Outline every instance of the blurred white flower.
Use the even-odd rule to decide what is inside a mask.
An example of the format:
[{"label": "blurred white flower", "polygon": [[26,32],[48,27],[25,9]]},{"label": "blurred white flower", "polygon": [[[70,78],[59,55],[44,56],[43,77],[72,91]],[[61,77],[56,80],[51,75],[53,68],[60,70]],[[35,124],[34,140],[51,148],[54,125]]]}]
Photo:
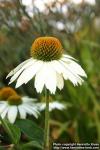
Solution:
[{"label": "blurred white flower", "polygon": [[39,114],[38,108],[35,103],[34,104],[35,99],[30,98],[26,96],[22,97],[21,97],[17,95],[12,95],[14,96],[10,96],[6,101],[0,100],[0,114],[2,118],[6,118],[8,119],[10,123],[14,123],[17,117],[20,117],[21,119],[25,119],[27,114],[32,115],[36,118],[38,118]]},{"label": "blurred white flower", "polygon": [[[51,111],[55,109],[62,110],[66,108],[67,107],[63,104],[59,102],[55,101],[53,102],[49,102],[49,111]],[[41,111],[45,110],[46,106],[46,103],[44,102],[40,102],[42,103],[38,103],[39,111]]]},{"label": "blurred white flower", "polygon": [[20,87],[22,84],[26,84],[29,81],[34,77],[35,77],[35,84],[34,84],[37,91],[37,92],[41,93],[44,87],[45,86],[50,92],[54,94],[56,91],[57,86],[60,90],[64,87],[64,79],[66,80],[70,80],[74,85],[75,86],[79,84],[81,85],[84,80],[80,77],[87,77],[86,73],[85,72],[81,67],[80,65],[76,63],[74,58],[68,55],[64,54],[63,53],[63,48],[60,42],[57,38],[51,37],[40,37],[35,40],[31,48],[31,58],[25,61],[19,65],[13,70],[8,74],[7,78],[10,77],[11,77],[9,84],[16,80],[17,78],[17,81],[16,88]]}]

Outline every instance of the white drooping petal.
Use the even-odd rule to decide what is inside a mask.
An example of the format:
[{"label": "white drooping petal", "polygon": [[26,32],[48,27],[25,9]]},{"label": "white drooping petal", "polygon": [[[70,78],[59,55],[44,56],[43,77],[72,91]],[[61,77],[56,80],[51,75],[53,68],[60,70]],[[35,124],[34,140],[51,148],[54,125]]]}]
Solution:
[{"label": "white drooping petal", "polygon": [[23,62],[14,69],[8,74],[6,78],[10,77],[11,76],[21,69],[24,65],[32,60],[32,58],[29,59]]},{"label": "white drooping petal", "polygon": [[64,104],[62,104],[58,102],[51,102],[50,105],[50,111],[54,110],[52,109],[56,109],[60,110],[65,109],[65,108]]},{"label": "white drooping petal", "polygon": [[[56,90],[57,84],[58,86],[59,90],[60,89],[64,88],[63,87],[64,82],[63,84],[63,79],[62,77],[57,77],[59,76],[61,75],[56,76],[58,75],[57,74],[56,72],[60,72],[59,73],[63,72],[62,67],[57,61],[51,61],[53,62],[48,62],[44,63],[44,64],[40,71],[38,72],[37,73],[35,79],[35,87],[38,93],[39,92],[41,93],[43,89],[44,85],[45,85],[48,90],[50,90],[50,92],[54,94]],[[58,84],[57,82],[57,79],[60,78],[61,84],[58,80]]]},{"label": "white drooping petal", "polygon": [[17,79],[19,75],[23,72],[23,70],[33,65],[36,60],[32,60],[28,62],[21,67],[23,68],[21,68],[15,73],[14,74],[11,78],[9,84],[10,84]]},{"label": "white drooping petal", "polygon": [[59,61],[55,60],[51,62],[52,68],[54,68],[55,71],[60,74],[63,72],[62,67],[59,63]]},{"label": "white drooping petal", "polygon": [[33,104],[32,106],[32,104],[29,106],[32,111],[33,109],[33,112],[36,112],[37,116],[37,117],[41,114],[39,112],[38,105],[37,104]]},{"label": "white drooping petal", "polygon": [[[65,108],[64,104],[57,102],[50,102],[49,105],[49,111],[51,111],[55,109],[61,110],[65,109]],[[38,104],[39,106],[39,110],[41,111],[45,110],[46,107],[46,103],[40,103]]]},{"label": "white drooping petal", "polygon": [[43,89],[45,82],[46,75],[47,69],[46,71],[47,67],[46,69],[46,64],[44,63],[42,68],[38,71],[35,77],[35,87],[37,91],[37,92],[41,93]]},{"label": "white drooping petal", "polygon": [[25,119],[26,117],[26,112],[22,105],[19,105],[18,108],[20,116],[21,119]]},{"label": "white drooping petal", "polygon": [[37,99],[28,97],[29,96],[24,96],[23,95],[22,100],[24,103],[35,102],[37,101]]},{"label": "white drooping petal", "polygon": [[4,118],[5,118],[9,108],[7,105],[5,109],[1,114],[1,117]]},{"label": "white drooping petal", "polygon": [[46,106],[46,103],[38,103],[38,107],[40,111],[44,110]]},{"label": "white drooping petal", "polygon": [[32,108],[27,105],[23,104],[23,107],[27,113],[36,117],[37,119],[38,117],[37,110],[32,111],[34,110],[30,109]]},{"label": "white drooping petal", "polygon": [[68,61],[68,59],[66,58],[64,58],[60,59],[66,63],[67,66],[68,64],[68,67],[70,67],[71,70],[75,73],[81,76],[86,77],[87,77],[86,73],[85,72],[80,65],[75,62],[76,61],[70,60],[69,59],[70,62],[71,63],[67,64]]},{"label": "white drooping petal", "polygon": [[46,64],[46,68],[45,73],[46,71],[45,85],[48,90],[50,90],[51,93],[54,94],[56,90],[57,83],[57,79],[55,70],[51,67],[51,63],[47,63],[49,64]]},{"label": "white drooping petal", "polygon": [[56,73],[57,79],[57,87],[61,90],[64,86],[64,80],[62,74]]},{"label": "white drooping petal", "polygon": [[35,76],[35,75],[41,67],[42,67],[43,63],[42,61],[38,61],[34,63],[35,64],[29,67],[30,68],[25,69],[19,77],[17,81],[16,88],[17,88],[23,84],[25,83],[25,84]]},{"label": "white drooping petal", "polygon": [[50,92],[54,94],[56,90],[56,81],[57,83],[56,79],[57,81],[56,77],[56,73],[54,69],[52,67],[50,62],[44,62],[43,66],[39,72],[37,72],[35,79],[35,87],[38,93],[39,91],[41,93],[43,89],[44,85],[45,85],[48,90],[50,90]]},{"label": "white drooping petal", "polygon": [[59,61],[62,66],[63,70],[63,75],[64,79],[67,79],[65,80],[69,79],[74,85],[78,85],[78,82],[80,85],[83,81],[80,77],[80,76],[76,74],[70,69],[68,65],[67,65],[62,61],[61,60]]},{"label": "white drooping petal", "polygon": [[17,107],[18,106],[9,106],[8,115],[8,119],[10,123],[14,123],[15,122],[17,115],[17,110],[18,112]]},{"label": "white drooping petal", "polygon": [[[70,65],[66,65],[66,63],[64,61],[63,64],[64,66],[67,67],[68,70],[69,70],[69,72],[71,72],[76,77],[76,81],[77,83],[75,85],[78,85],[78,82],[81,85],[83,81],[84,81],[79,74],[78,71],[75,70],[75,69],[70,67]],[[86,73],[84,72],[84,73]],[[84,71],[84,70],[83,70]],[[86,75],[86,74],[85,74]],[[86,76],[85,77],[86,77]]]},{"label": "white drooping petal", "polygon": [[65,54],[63,54],[62,57],[71,59],[76,61],[78,60],[69,55]]},{"label": "white drooping petal", "polygon": [[0,114],[6,109],[7,105],[6,103],[2,103],[1,105],[0,103]]},{"label": "white drooping petal", "polygon": [[16,80],[23,70],[22,68],[12,76],[9,83],[10,84]]}]

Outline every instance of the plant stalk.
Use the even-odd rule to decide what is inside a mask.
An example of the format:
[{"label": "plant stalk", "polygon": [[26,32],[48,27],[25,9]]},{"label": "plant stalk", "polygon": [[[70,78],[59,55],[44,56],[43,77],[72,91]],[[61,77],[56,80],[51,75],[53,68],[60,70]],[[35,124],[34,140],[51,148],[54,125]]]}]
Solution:
[{"label": "plant stalk", "polygon": [[46,104],[45,113],[45,124],[44,137],[44,150],[49,150],[49,94],[46,88],[45,89],[45,100]]},{"label": "plant stalk", "polygon": [[9,127],[4,119],[3,120],[0,114],[0,120],[2,124],[3,127],[8,134],[12,142],[15,146],[15,148],[16,150],[20,150],[18,145],[16,145],[16,143],[15,138],[14,138],[12,133]]},{"label": "plant stalk", "polygon": [[6,122],[2,119],[1,114],[0,116],[0,120],[4,129],[5,129],[11,139],[13,143],[14,144],[15,144],[15,140],[10,129],[9,128]]}]

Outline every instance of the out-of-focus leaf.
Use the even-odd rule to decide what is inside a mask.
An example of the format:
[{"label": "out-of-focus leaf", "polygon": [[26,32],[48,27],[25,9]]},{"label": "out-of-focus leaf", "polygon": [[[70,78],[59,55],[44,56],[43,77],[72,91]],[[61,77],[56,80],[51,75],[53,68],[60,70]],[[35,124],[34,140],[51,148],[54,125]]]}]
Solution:
[{"label": "out-of-focus leaf", "polygon": [[94,63],[92,59],[92,52],[90,48],[88,47],[83,47],[81,50],[81,58],[85,66],[85,67],[89,73],[92,73],[93,71]]},{"label": "out-of-focus leaf", "polygon": [[19,142],[21,134],[21,132],[19,128],[17,126],[10,123],[6,120],[5,121],[7,124],[12,133],[15,143],[13,144],[17,144]]},{"label": "out-of-focus leaf", "polygon": [[17,119],[16,124],[20,129],[30,140],[34,141],[35,144],[35,142],[39,144],[37,145],[41,145],[42,146],[43,145],[44,137],[44,133],[42,128],[41,128],[36,124],[32,121],[27,119],[25,120],[18,120]]},{"label": "out-of-focus leaf", "polygon": [[37,147],[35,148],[43,149],[43,147],[36,141],[31,141],[27,143],[22,146],[23,149],[26,150],[24,149],[28,150],[28,148]]}]

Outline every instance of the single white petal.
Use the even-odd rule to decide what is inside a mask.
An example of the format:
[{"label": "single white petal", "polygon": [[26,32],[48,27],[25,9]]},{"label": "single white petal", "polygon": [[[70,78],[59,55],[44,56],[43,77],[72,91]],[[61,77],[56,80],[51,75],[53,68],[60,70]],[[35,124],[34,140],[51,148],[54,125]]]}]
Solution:
[{"label": "single white petal", "polygon": [[61,75],[58,73],[56,73],[57,79],[57,87],[61,90],[64,86],[64,80],[62,74]]},{"label": "single white petal", "polygon": [[45,72],[46,70],[46,75],[47,75],[45,79],[45,85],[48,90],[51,90],[49,91],[53,94],[55,94],[57,83],[56,73],[54,69],[52,67],[51,63],[47,63],[46,65],[46,69]]},{"label": "single white petal", "polygon": [[7,105],[6,103],[2,103],[4,104],[0,104],[0,114],[6,109]]},{"label": "single white petal", "polygon": [[16,88],[17,88],[23,84],[24,82],[25,84],[30,80],[31,80],[40,68],[42,67],[43,63],[42,61],[38,61],[33,64],[35,65],[33,65],[28,68],[24,70],[20,76],[17,81]]},{"label": "single white petal", "polygon": [[40,111],[45,110],[46,104],[45,102],[41,102],[39,106],[39,109]]},{"label": "single white petal", "polygon": [[6,78],[10,77],[11,76],[21,69],[24,65],[32,60],[32,58],[29,59],[25,61],[20,64],[8,74]]},{"label": "single white petal", "polygon": [[26,112],[22,105],[19,105],[18,108],[20,116],[21,119],[25,119],[26,117]]},{"label": "single white petal", "polygon": [[38,71],[35,77],[35,87],[38,93],[41,93],[43,89],[45,81],[46,75],[47,69],[46,71],[47,67],[46,69],[46,63],[43,63],[43,67]]},{"label": "single white petal", "polygon": [[37,109],[40,111],[44,110],[46,105],[45,103],[41,102],[39,103],[37,103]]},{"label": "single white petal", "polygon": [[8,119],[10,123],[14,123],[16,119],[17,115],[17,113],[18,111],[16,106],[9,106],[8,115]]},{"label": "single white petal", "polygon": [[61,55],[66,58],[72,59],[73,60],[78,61],[78,60],[69,55],[65,54]]},{"label": "single white petal", "polygon": [[32,102],[36,102],[37,100],[38,99],[27,97],[29,96],[23,96],[22,99],[23,102],[25,103],[29,102],[27,103]]},{"label": "single white petal", "polygon": [[5,118],[6,115],[8,111],[9,107],[7,105],[5,109],[1,114],[1,117],[4,118]]}]

